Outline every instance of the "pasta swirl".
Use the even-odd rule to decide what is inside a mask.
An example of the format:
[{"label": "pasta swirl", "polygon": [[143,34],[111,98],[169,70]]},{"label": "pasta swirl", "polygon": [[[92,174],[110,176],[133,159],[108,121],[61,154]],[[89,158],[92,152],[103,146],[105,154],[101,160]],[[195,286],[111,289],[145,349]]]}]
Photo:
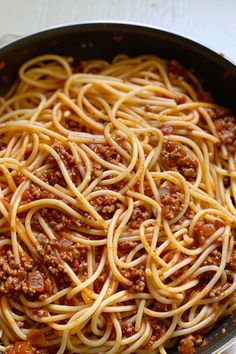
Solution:
[{"label": "pasta swirl", "polygon": [[170,61],[147,55],[132,58],[122,55],[115,57],[111,63],[101,60],[84,61],[76,66],[71,58],[48,54],[30,60],[20,68],[18,81],[10,93],[0,99],[0,320],[1,352],[8,354],[92,353],[123,354],[167,353],[169,348],[177,346],[180,354],[194,354],[196,346],[207,344],[203,335],[218,319],[235,312],[236,268],[235,229],[236,205],[236,131],[235,118],[230,111],[215,104],[210,94],[203,89],[198,79],[174,60]]}]

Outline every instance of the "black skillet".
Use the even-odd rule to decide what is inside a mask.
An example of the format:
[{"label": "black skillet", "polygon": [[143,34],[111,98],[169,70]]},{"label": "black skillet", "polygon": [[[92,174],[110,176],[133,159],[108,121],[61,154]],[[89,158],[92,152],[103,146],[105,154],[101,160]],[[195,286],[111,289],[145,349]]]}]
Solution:
[{"label": "black skillet", "polygon": [[[212,93],[218,103],[227,106],[236,112],[236,66],[221,55],[199,44],[175,34],[156,28],[136,24],[107,22],[93,22],[77,24],[50,29],[19,39],[0,49],[0,96],[4,94],[16,79],[19,66],[29,59],[41,54],[50,53],[72,56],[79,60],[84,59],[111,59],[118,54],[123,53],[133,56],[141,54],[155,54],[163,58],[179,60],[186,68],[193,68],[196,74],[204,79],[204,87]],[[221,353],[236,340],[236,327],[232,316],[221,320],[207,336],[209,342],[207,346],[199,349],[197,353],[208,354]],[[178,352],[172,350],[168,353],[173,354]]]}]

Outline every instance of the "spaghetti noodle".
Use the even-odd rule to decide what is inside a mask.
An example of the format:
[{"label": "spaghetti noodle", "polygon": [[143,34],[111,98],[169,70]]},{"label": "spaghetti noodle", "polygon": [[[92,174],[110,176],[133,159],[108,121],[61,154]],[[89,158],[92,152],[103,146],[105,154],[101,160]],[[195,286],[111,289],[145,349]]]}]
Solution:
[{"label": "spaghetti noodle", "polygon": [[7,96],[0,98],[0,318],[1,352],[9,354],[36,353],[97,353],[122,354],[167,353],[168,349],[177,346],[180,354],[193,354],[196,346],[205,344],[204,333],[220,318],[232,313],[236,309],[235,293],[236,287],[235,210],[236,194],[236,130],[235,119],[229,111],[216,105],[209,93],[205,92],[197,78],[174,61],[166,61],[154,56],[140,56],[132,59],[120,54],[111,63],[101,60],[85,61],[76,66],[71,59],[53,55],[43,55],[27,62],[19,69],[19,79]]}]

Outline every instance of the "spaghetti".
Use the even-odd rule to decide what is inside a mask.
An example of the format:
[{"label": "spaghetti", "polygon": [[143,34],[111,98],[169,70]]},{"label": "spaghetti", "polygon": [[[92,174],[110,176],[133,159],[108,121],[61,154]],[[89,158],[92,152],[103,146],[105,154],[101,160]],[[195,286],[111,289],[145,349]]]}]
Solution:
[{"label": "spaghetti", "polygon": [[0,330],[1,340],[0,351],[7,354],[88,353],[124,354],[167,353],[168,349],[177,346],[180,354],[194,354],[196,346],[207,344],[203,335],[219,319],[235,311],[236,269],[235,229],[236,175],[236,130],[235,119],[229,111],[215,104],[210,94],[204,90],[197,78],[174,61],[166,61],[154,56],[140,56],[132,59],[120,54],[111,63],[101,60],[85,61],[76,66],[71,59],[53,55],[43,55],[27,62],[19,69],[19,79],[6,97],[0,98]]}]

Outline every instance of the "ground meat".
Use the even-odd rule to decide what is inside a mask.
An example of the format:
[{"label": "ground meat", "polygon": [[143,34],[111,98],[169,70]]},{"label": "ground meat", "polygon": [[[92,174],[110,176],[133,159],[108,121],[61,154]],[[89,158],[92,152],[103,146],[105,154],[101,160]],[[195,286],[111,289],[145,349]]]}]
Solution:
[{"label": "ground meat", "polygon": [[144,180],[143,184],[144,188],[144,194],[149,197],[152,197],[153,196],[153,192],[151,187],[148,181]]},{"label": "ground meat", "polygon": [[90,128],[85,126],[81,120],[81,122],[77,121],[67,118],[64,122],[64,126],[68,129],[72,131],[80,132],[84,132],[92,134],[95,133]]},{"label": "ground meat", "polygon": [[233,271],[234,272],[236,272],[236,251],[233,251],[232,256],[231,254],[230,260],[228,264],[227,268]]},{"label": "ground meat", "polygon": [[165,262],[168,263],[173,259],[175,255],[175,251],[173,250],[171,250],[166,253],[164,255],[164,252],[162,257]]},{"label": "ground meat", "polygon": [[209,343],[207,338],[203,338],[202,342],[200,346],[203,347],[207,346],[208,344]]},{"label": "ground meat", "polygon": [[58,276],[59,274],[64,272],[64,268],[62,262],[59,252],[55,246],[55,251],[49,240],[44,234],[39,234],[38,239],[39,244],[37,245],[37,249],[38,253],[42,256],[43,260],[43,263],[47,266],[49,271],[51,271],[54,275]]},{"label": "ground meat", "polygon": [[59,168],[54,167],[56,168],[52,169],[44,170],[40,172],[36,172],[35,175],[41,180],[50,185],[53,186],[56,184],[57,184],[61,185],[65,187],[66,185],[66,183],[62,173]]},{"label": "ground meat", "polygon": [[173,128],[172,126],[168,124],[164,124],[161,128],[160,126],[160,130],[162,131],[163,135],[169,135],[173,132]]},{"label": "ground meat", "polygon": [[90,201],[91,205],[95,207],[98,213],[106,220],[111,218],[116,210],[121,207],[121,202],[115,197],[105,192],[109,189],[105,186],[99,187],[101,186],[95,186],[94,191],[104,190],[103,191],[103,195],[98,196],[94,198]]},{"label": "ground meat", "polygon": [[135,292],[140,292],[144,290],[146,282],[145,277],[145,267],[141,265],[140,266],[124,269],[121,270],[122,275],[131,281],[132,285],[130,287],[130,291]]},{"label": "ground meat", "polygon": [[225,188],[228,188],[230,186],[231,180],[230,182],[230,177],[226,176],[224,176],[223,179],[223,183]]},{"label": "ground meat", "polygon": [[[194,289],[194,291],[193,291],[193,287],[189,294],[191,296],[193,292],[198,292],[205,288],[209,283],[212,279],[214,277],[215,273],[214,271],[207,271],[200,275],[200,279],[199,283]],[[208,298],[214,298],[219,296],[226,290],[231,286],[231,284],[227,282],[223,284],[222,284],[219,280],[209,292],[207,295]],[[225,299],[221,300],[224,301],[224,300]]]},{"label": "ground meat", "polygon": [[46,198],[55,199],[55,195],[49,192],[45,189],[33,183],[30,183],[29,188],[23,193],[22,198],[22,204],[28,203],[33,201]]},{"label": "ground meat", "polygon": [[40,329],[31,329],[27,336],[27,340],[34,344],[36,346],[42,346],[46,344],[46,340],[45,335]]},{"label": "ground meat", "polygon": [[156,301],[152,304],[151,309],[154,311],[160,312],[164,312],[171,311],[172,307],[173,306],[169,304],[165,304],[155,300]]},{"label": "ground meat", "polygon": [[195,352],[194,346],[199,346],[203,347],[207,345],[208,342],[206,338],[199,334],[191,334],[189,335],[188,335],[180,341],[180,345],[178,348],[179,353],[184,354],[196,353]]},{"label": "ground meat", "polygon": [[[37,348],[34,343],[34,345],[31,343],[35,341],[33,341],[33,338],[31,341],[21,342],[17,342],[8,346],[5,353],[8,354],[55,354],[58,350],[59,349],[55,347],[45,348]],[[68,353],[66,350],[65,354]]]},{"label": "ground meat", "polygon": [[219,266],[221,261],[222,256],[222,252],[221,252],[216,249],[210,253],[206,258],[203,263],[203,265],[212,265]]},{"label": "ground meat", "polygon": [[207,110],[209,114],[214,121],[218,119],[223,118],[226,116],[230,116],[230,110],[226,108],[220,107],[216,107],[218,108],[210,109]]},{"label": "ground meat", "polygon": [[178,105],[181,104],[183,104],[187,102],[187,97],[184,95],[178,94],[177,96],[176,94],[175,100]]},{"label": "ground meat", "polygon": [[74,158],[71,154],[69,149],[61,144],[56,144],[54,145],[53,146],[54,150],[56,151],[66,166],[69,166],[74,164]]},{"label": "ground meat", "polygon": [[[149,197],[152,197],[153,195],[152,189],[150,185],[147,180],[144,180],[143,183],[144,190],[144,194]],[[140,192],[139,191],[140,182],[139,181],[135,184],[134,188],[136,192]]]},{"label": "ground meat", "polygon": [[91,178],[92,180],[100,176],[104,171],[103,165],[102,167],[99,163],[98,163],[91,159],[91,167],[92,165]]},{"label": "ground meat", "polygon": [[[211,280],[215,273],[212,271],[207,271],[200,275],[200,280],[198,285],[194,288],[191,289],[194,289],[198,291],[207,286],[207,285]],[[191,290],[190,288],[190,292],[191,294]]]},{"label": "ground meat", "polygon": [[67,231],[71,229],[71,228],[75,223],[77,219],[76,218],[61,211],[56,209],[48,208],[44,208],[40,210],[41,216],[42,216],[49,226],[55,231]]},{"label": "ground meat", "polygon": [[38,219],[36,215],[34,215],[32,219],[31,224],[32,230],[40,232],[44,232],[44,231],[40,223],[39,223]]},{"label": "ground meat", "polygon": [[15,262],[15,258],[11,249],[7,245],[1,249],[0,258],[0,294],[9,295],[17,293],[23,293],[32,296],[36,294],[42,294],[51,289],[51,283],[49,279],[46,280],[44,275],[38,268],[34,261],[30,258],[22,255],[20,264]]},{"label": "ground meat", "polygon": [[79,131],[79,132],[83,131],[81,124],[81,123],[74,120],[68,119],[66,119],[66,128],[72,131]]},{"label": "ground meat", "polygon": [[215,125],[220,141],[228,147],[230,151],[236,151],[236,117],[231,115],[226,115],[215,120]]},{"label": "ground meat", "polygon": [[[57,152],[64,164],[73,182],[77,181],[76,180],[76,178],[79,173],[79,171],[77,165],[76,165],[74,156],[71,153],[70,149],[66,147],[61,144],[57,144],[53,145],[54,150]],[[55,162],[54,158],[52,157],[49,158],[54,162]]]},{"label": "ground meat", "polygon": [[40,307],[36,308],[32,308],[31,310],[33,314],[34,315],[40,318],[41,317],[49,317],[49,313],[47,307]]},{"label": "ground meat", "polygon": [[90,147],[96,154],[104,160],[113,163],[117,163],[119,162],[121,157],[119,153],[117,151],[114,146],[99,144],[91,144]]},{"label": "ground meat", "polygon": [[188,207],[185,214],[184,215],[184,219],[192,219],[193,218],[195,214],[193,210],[189,207]]},{"label": "ground meat", "polygon": [[176,225],[180,225],[184,223],[185,221],[193,219],[193,218],[195,214],[195,212],[189,207],[188,207],[184,215],[179,219],[178,220],[176,223]]},{"label": "ground meat", "polygon": [[32,343],[28,341],[26,342],[17,342],[8,346],[5,352],[7,354],[37,354],[36,347],[32,345]]},{"label": "ground meat", "polygon": [[26,178],[26,177],[22,172],[18,171],[13,175],[15,176],[12,176],[14,181],[17,186],[18,186],[27,179]]},{"label": "ground meat", "polygon": [[191,335],[189,335],[185,338],[181,339],[180,344],[180,346],[178,346],[178,352],[181,354],[194,354],[195,352],[194,344],[195,342],[195,338]]},{"label": "ground meat", "polygon": [[118,244],[118,251],[119,251],[123,254],[127,254],[134,248],[138,245],[138,243],[134,241],[123,241]]},{"label": "ground meat", "polygon": [[117,198],[113,196],[108,194],[104,194],[96,197],[91,200],[90,204],[96,208],[103,213],[112,213],[117,209],[117,205],[116,204]]},{"label": "ground meat", "polygon": [[79,275],[84,275],[85,265],[87,270],[87,251],[89,250],[89,246],[85,245],[75,244],[69,240],[58,236],[56,240],[50,240],[43,234],[38,234],[38,240],[37,251],[43,257],[43,262],[53,274],[57,276],[65,272],[63,261],[67,262],[73,270],[75,272]]},{"label": "ground meat", "polygon": [[162,212],[164,217],[169,220],[173,218],[180,212],[183,207],[183,203],[184,197],[183,193],[179,190],[177,186],[176,186],[172,184],[167,187],[159,189],[160,200],[161,202]]},{"label": "ground meat", "polygon": [[163,336],[166,330],[166,327],[164,323],[160,320],[152,320],[151,323],[152,330],[152,334],[149,340],[145,345],[145,349],[150,350],[155,342]]},{"label": "ground meat", "polygon": [[167,65],[167,69],[169,76],[170,80],[177,80],[175,79],[182,80],[188,80],[187,70],[185,68],[184,69],[180,63],[173,59],[173,60],[168,61]]},{"label": "ground meat", "polygon": [[195,244],[197,247],[202,245],[207,241],[205,240],[209,237],[220,228],[223,224],[217,221],[213,223],[206,222],[203,218],[203,220],[196,222],[196,223],[193,230],[193,236]]},{"label": "ground meat", "polygon": [[164,168],[177,171],[185,177],[189,181],[194,181],[196,178],[198,166],[198,162],[189,155],[186,150],[182,144],[167,140],[163,144],[162,150],[160,156],[160,161]]},{"label": "ground meat", "polygon": [[[108,266],[106,265],[105,265],[102,270],[101,274],[98,277],[95,282],[95,288],[98,284],[99,285],[99,289],[101,289],[108,276],[110,270]],[[96,269],[98,265],[98,262],[95,267]]]},{"label": "ground meat", "polygon": [[128,144],[125,138],[123,137],[118,137],[114,139],[118,145],[119,144],[124,150],[128,151]]},{"label": "ground meat", "polygon": [[17,326],[20,328],[24,328],[24,322],[20,321],[16,321]]},{"label": "ground meat", "polygon": [[141,206],[136,207],[134,208],[130,219],[128,224],[130,229],[134,229],[134,230],[139,228],[143,221],[149,219],[149,214],[145,207],[141,205]]},{"label": "ground meat", "polygon": [[122,339],[127,338],[133,335],[134,333],[135,335],[135,330],[133,324],[128,322],[128,323],[120,321],[120,324],[122,332]]},{"label": "ground meat", "polygon": [[119,191],[120,190],[126,186],[128,184],[129,180],[126,176],[125,178],[124,178],[121,180],[111,185],[110,186],[111,189],[115,191]]},{"label": "ground meat", "polygon": [[217,284],[212,288],[208,295],[210,298],[214,298],[219,296],[226,290],[230,287],[230,284],[228,283],[223,284],[225,285],[219,284],[217,286]]}]

